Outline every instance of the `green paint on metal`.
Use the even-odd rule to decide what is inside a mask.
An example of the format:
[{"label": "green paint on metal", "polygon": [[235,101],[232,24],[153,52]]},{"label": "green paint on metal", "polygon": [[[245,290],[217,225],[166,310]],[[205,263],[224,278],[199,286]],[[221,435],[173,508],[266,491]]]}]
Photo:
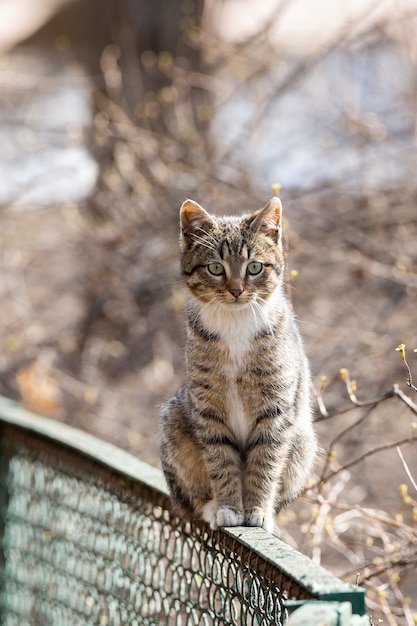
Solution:
[{"label": "green paint on metal", "polygon": [[0,420],[16,425],[76,450],[98,462],[123,473],[129,477],[139,481],[165,495],[169,494],[162,472],[121,449],[90,434],[66,424],[40,416],[26,410],[11,400],[0,396]]},{"label": "green paint on metal", "polygon": [[259,528],[249,528],[237,527],[235,528],[225,528],[224,532],[234,537],[252,549],[273,564],[279,563],[279,567],[288,577],[292,578],[309,590],[312,596],[327,601],[350,602],[354,613],[361,615],[365,614],[365,593],[363,589],[357,586],[348,584],[335,577],[322,567],[315,564],[309,558],[293,549],[288,545],[276,538],[269,535]]},{"label": "green paint on metal", "polygon": [[326,626],[351,626],[352,612],[351,606],[349,602],[340,603],[332,602],[326,603],[313,601],[304,604],[292,614],[287,623],[288,626],[311,626],[315,625]]}]

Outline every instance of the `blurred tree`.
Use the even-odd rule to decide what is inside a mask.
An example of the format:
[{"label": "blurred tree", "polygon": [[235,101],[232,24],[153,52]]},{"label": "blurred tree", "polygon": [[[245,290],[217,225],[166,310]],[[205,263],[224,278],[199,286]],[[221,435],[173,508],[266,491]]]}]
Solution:
[{"label": "blurred tree", "polygon": [[[169,72],[156,61],[162,53],[167,53],[171,59],[179,59],[185,69],[198,69],[200,62],[200,53],[197,41],[205,0],[186,0],[179,2],[167,0],[76,0],[66,5],[57,7],[57,14],[25,42],[28,45],[57,47],[70,49],[77,59],[86,66],[92,75],[99,73],[101,54],[106,45],[114,44],[120,48],[120,64],[124,74],[125,92],[129,100],[136,100],[149,90],[157,91],[170,82]],[[136,77],[140,71],[142,75],[140,94],[138,90],[139,82]]]},{"label": "blurred tree", "polygon": [[114,40],[120,48],[122,53],[120,61],[124,79],[125,95],[129,104],[134,104],[143,98],[146,93],[158,91],[172,82],[171,64],[173,60],[185,70],[196,70],[200,68],[201,59],[199,41],[199,33],[204,4],[204,0],[185,0],[181,2],[173,2],[169,0],[123,0],[120,4],[119,27],[113,33]]}]

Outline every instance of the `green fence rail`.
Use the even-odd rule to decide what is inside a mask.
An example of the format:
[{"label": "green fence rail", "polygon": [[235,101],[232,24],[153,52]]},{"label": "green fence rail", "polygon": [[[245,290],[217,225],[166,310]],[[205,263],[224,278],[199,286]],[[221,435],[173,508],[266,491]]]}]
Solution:
[{"label": "green fence rail", "polygon": [[166,488],[161,472],[112,445],[66,425],[31,414],[9,400],[0,397],[1,446],[0,451],[0,623],[6,626],[133,626],[237,625],[248,626],[319,624],[346,626],[367,624],[364,590],[341,581],[284,543],[257,528],[237,528],[212,531],[203,523],[181,523],[172,515]]}]

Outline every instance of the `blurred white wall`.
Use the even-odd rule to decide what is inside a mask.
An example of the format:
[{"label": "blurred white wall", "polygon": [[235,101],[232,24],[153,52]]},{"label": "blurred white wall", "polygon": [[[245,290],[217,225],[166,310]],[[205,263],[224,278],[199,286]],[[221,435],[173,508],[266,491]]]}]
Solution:
[{"label": "blurred white wall", "polygon": [[206,7],[209,17],[208,21],[216,34],[222,39],[232,42],[236,42],[256,34],[261,25],[273,44],[280,49],[295,54],[310,54],[334,41],[338,35],[343,36],[349,27],[351,37],[354,37],[381,22],[386,22],[390,35],[402,39],[405,32],[410,33],[413,29],[415,39],[417,20],[417,0],[313,0],[226,0],[206,0]]},{"label": "blurred white wall", "polygon": [[7,51],[15,46],[21,41],[29,37],[41,27],[59,10],[72,0],[0,0],[0,51]]},{"label": "blurred white wall", "polygon": [[[309,54],[335,40],[338,33],[343,34],[347,26],[352,27],[353,36],[384,20],[392,32],[392,36],[402,38],[405,30],[415,29],[417,25],[417,0],[313,0],[209,0],[205,0],[207,18],[206,23],[222,39],[234,42],[255,34],[263,24],[273,44],[292,53]],[[0,51],[6,51],[34,33],[62,8],[74,0],[0,0]]]}]

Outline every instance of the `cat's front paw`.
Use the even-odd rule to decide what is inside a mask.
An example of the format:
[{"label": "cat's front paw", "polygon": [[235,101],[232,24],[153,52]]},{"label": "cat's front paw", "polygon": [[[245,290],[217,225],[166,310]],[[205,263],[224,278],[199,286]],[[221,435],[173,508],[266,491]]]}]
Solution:
[{"label": "cat's front paw", "polygon": [[244,524],[244,515],[233,510],[227,507],[223,507],[218,509],[210,525],[214,529],[218,527],[227,527],[240,526]]},{"label": "cat's front paw", "polygon": [[205,503],[200,512],[202,519],[209,523],[212,530],[222,526],[239,526],[244,524],[244,515],[237,512],[227,507],[221,507],[220,509],[214,499]]},{"label": "cat's front paw", "polygon": [[261,527],[267,532],[274,535],[275,525],[272,513],[269,512],[262,509],[256,509],[245,514],[245,519],[246,525],[256,527]]}]

